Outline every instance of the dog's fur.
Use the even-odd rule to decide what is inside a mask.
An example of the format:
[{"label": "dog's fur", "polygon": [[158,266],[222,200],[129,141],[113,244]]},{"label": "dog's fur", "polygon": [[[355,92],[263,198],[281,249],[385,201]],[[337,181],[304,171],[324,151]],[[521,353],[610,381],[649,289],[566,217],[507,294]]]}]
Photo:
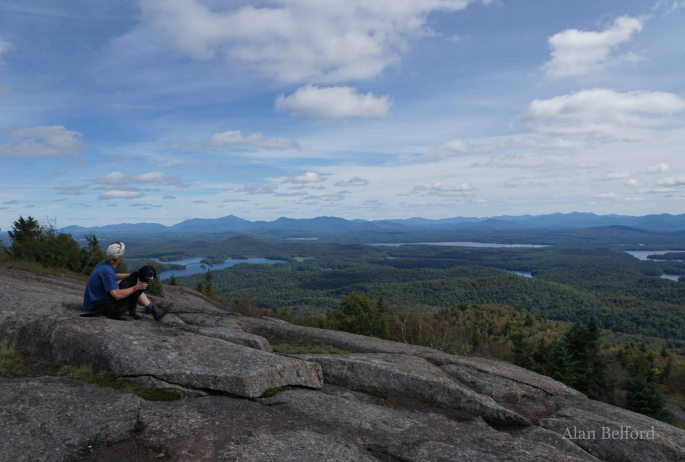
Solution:
[{"label": "dog's fur", "polygon": [[[126,311],[134,319],[141,319],[136,312],[136,308],[138,299],[143,290],[138,290],[124,299],[116,300],[109,293],[101,303],[99,308],[93,311],[80,315],[83,317],[95,317],[104,315],[112,319],[123,319],[122,317]],[[143,282],[149,284],[157,275],[155,268],[150,265],[145,265],[119,282],[119,289],[127,289],[135,286],[139,279]]]}]

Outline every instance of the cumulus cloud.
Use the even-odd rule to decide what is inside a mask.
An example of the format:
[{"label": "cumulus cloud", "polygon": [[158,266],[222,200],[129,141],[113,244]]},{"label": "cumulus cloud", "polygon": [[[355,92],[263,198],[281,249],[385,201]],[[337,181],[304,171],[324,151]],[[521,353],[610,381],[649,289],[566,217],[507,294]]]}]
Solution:
[{"label": "cumulus cloud", "polygon": [[292,183],[298,185],[308,185],[322,182],[326,181],[326,177],[318,173],[308,171],[303,173],[295,174],[283,180],[282,183]]},{"label": "cumulus cloud", "polygon": [[636,32],[640,32],[644,26],[639,19],[628,17],[621,17],[616,19],[610,27],[601,32],[585,31],[574,29],[565,30],[554,35],[549,38],[549,43],[551,50],[552,59],[542,67],[549,79],[559,79],[583,75],[601,69],[610,57],[611,52],[617,49],[620,44],[629,40]]},{"label": "cumulus cloud", "polygon": [[344,181],[342,180],[335,183],[335,186],[342,187],[351,187],[364,186],[369,184],[369,181],[365,179],[355,176],[348,180]]},{"label": "cumulus cloud", "polygon": [[292,115],[321,119],[344,119],[356,117],[367,118],[388,116],[392,103],[389,96],[383,96],[379,97],[370,92],[366,94],[359,94],[353,87],[320,87],[309,85],[297,89],[291,96],[279,95],[275,102],[275,110],[282,112],[288,112]]},{"label": "cumulus cloud", "polygon": [[181,138],[181,145],[190,149],[199,149],[209,147],[244,146],[273,150],[302,149],[294,139],[282,138],[270,138],[263,136],[260,132],[253,133],[247,136],[243,136],[240,131],[224,131],[226,132],[217,133],[211,136],[208,140],[198,143],[189,142],[185,138]]},{"label": "cumulus cloud", "polygon": [[624,93],[607,89],[597,88],[543,100],[537,99],[531,102],[522,119],[533,125],[536,130],[549,135],[572,137],[585,137],[609,140],[613,139],[638,140],[648,135],[653,128],[664,124],[664,116],[685,111],[685,100],[674,93],[637,91]]},{"label": "cumulus cloud", "polygon": [[0,145],[0,156],[4,156],[30,158],[40,158],[79,155],[87,145],[82,139],[82,134],[78,132],[67,130],[64,126],[41,126],[18,129],[10,132],[7,136],[12,142]]},{"label": "cumulus cloud", "polygon": [[135,191],[113,190],[114,191],[109,191],[100,195],[98,199],[101,200],[109,200],[122,199],[127,200],[139,198],[143,197],[142,193]]},{"label": "cumulus cloud", "polygon": [[198,60],[209,60],[221,55],[230,63],[283,83],[315,82],[329,83],[376,78],[389,66],[397,65],[412,40],[431,33],[426,24],[429,15],[435,11],[457,11],[466,8],[473,0],[424,0],[418,1],[378,0],[371,2],[363,0],[331,1],[325,2],[306,0],[273,0],[258,7],[234,2],[234,7],[211,8],[216,2],[209,3],[198,0],[141,0],[142,23],[139,29],[131,33],[131,37],[154,36],[182,55]]},{"label": "cumulus cloud", "polygon": [[669,164],[665,163],[659,163],[661,164],[654,165],[650,167],[647,169],[647,173],[653,174],[656,173],[664,173],[670,170],[670,168]]}]

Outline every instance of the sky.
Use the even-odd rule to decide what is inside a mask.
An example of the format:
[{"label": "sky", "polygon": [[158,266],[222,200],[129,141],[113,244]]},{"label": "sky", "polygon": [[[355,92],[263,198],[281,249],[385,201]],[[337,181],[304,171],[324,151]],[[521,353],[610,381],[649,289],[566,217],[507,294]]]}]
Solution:
[{"label": "sky", "polygon": [[0,3],[0,228],[7,230],[20,215],[56,219],[58,226],[150,222],[170,225],[191,218],[214,218],[233,214],[249,220],[327,216],[368,219],[539,214],[573,211],[633,215],[685,213],[685,0],[634,1],[584,0],[262,0],[7,0]]}]

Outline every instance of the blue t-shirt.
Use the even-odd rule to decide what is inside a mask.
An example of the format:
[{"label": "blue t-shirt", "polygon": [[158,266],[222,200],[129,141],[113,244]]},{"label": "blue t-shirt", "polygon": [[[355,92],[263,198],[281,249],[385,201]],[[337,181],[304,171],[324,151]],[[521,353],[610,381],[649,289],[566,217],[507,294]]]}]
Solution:
[{"label": "blue t-shirt", "polygon": [[111,290],[115,290],[119,288],[114,267],[103,260],[95,266],[93,271],[88,280],[85,289],[83,305],[86,310],[91,310],[95,308],[96,303],[104,299]]}]

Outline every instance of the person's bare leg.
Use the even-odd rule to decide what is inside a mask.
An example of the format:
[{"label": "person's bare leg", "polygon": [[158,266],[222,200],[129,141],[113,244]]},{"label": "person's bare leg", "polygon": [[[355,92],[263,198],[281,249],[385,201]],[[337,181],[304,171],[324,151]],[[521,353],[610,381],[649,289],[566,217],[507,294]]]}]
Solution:
[{"label": "person's bare leg", "polygon": [[150,301],[146,296],[145,293],[141,293],[141,294],[138,299],[138,304],[143,307],[147,307],[149,305]]}]

